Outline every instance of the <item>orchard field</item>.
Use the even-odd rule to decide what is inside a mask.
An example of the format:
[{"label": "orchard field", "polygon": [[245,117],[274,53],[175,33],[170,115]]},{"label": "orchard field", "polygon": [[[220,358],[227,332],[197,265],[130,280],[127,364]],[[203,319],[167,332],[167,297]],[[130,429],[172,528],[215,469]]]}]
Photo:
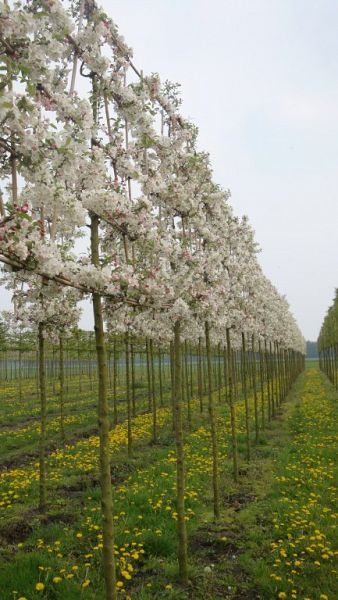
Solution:
[{"label": "orchard field", "polygon": [[181,114],[180,84],[161,79],[158,73],[145,74],[111,17],[93,0],[5,0],[0,3],[0,300],[11,298],[0,318],[0,600],[116,600],[125,599],[332,600],[337,599],[335,461],[337,430],[338,348],[338,293],[324,320],[318,341],[319,363],[305,363],[306,342],[286,299],[264,273],[258,258],[259,248],[247,216],[237,216],[230,203],[231,193],[216,183],[209,154],[200,149],[197,126]]},{"label": "orchard field", "polygon": [[[212,382],[218,439],[220,513],[216,521],[213,516],[212,462],[204,357],[191,347],[186,354],[184,428],[187,471],[185,491],[189,565],[189,583],[185,588],[178,583],[176,560],[176,464],[170,389],[170,356],[163,352],[147,359],[147,347],[139,339],[135,344],[133,376],[134,402],[131,423],[133,437],[132,452],[128,454],[128,433],[126,395],[126,372],[121,343],[115,343],[115,359],[110,366],[111,373],[109,395],[111,414],[110,446],[114,503],[115,545],[118,596],[122,598],[229,598],[295,598],[316,600],[335,597],[337,574],[335,561],[336,523],[336,489],[337,393],[319,369],[317,361],[310,361],[284,401],[279,401],[279,384],[276,379],[274,408],[272,401],[272,381],[265,366],[262,380],[258,377],[261,357],[248,356],[247,389],[250,437],[250,462],[248,456],[241,356],[237,356],[234,388],[238,453],[238,478],[234,481],[229,395],[223,361],[215,350],[212,357]],[[68,344],[64,390],[64,428],[62,432],[60,414],[60,375],[56,361],[47,378],[47,508],[39,512],[39,406],[32,358],[20,381],[14,366],[17,353],[2,361],[0,485],[1,599],[102,599],[104,593],[101,559],[102,543],[95,401],[97,390],[97,372],[89,357],[79,359],[75,336]],[[153,439],[153,415],[149,407],[149,392],[157,398],[157,440]],[[255,425],[255,394],[258,405],[258,440]],[[87,351],[83,341],[82,356]]]}]

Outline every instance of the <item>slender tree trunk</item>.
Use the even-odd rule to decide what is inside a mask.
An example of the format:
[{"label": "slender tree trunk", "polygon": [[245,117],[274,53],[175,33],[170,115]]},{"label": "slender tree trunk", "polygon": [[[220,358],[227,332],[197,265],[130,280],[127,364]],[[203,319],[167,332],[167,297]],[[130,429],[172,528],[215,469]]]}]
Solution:
[{"label": "slender tree trunk", "polygon": [[270,369],[269,358],[267,348],[267,343],[265,339],[264,344],[264,352],[266,369],[267,389],[268,410],[268,421],[270,421],[272,416],[271,403],[271,396],[270,375]]},{"label": "slender tree trunk", "polygon": [[202,342],[201,338],[199,338],[198,351],[198,370],[197,374],[198,380],[198,392],[200,411],[202,414],[203,410],[203,401],[202,380]]},{"label": "slender tree trunk", "polygon": [[163,383],[162,364],[162,353],[160,348],[159,347],[158,355],[159,375],[159,385],[160,401],[160,405],[162,408],[164,404],[163,393]]},{"label": "slender tree trunk", "polygon": [[225,399],[226,405],[228,402],[228,370],[227,372],[228,366],[227,362],[228,363],[226,347],[224,345],[223,352],[223,361],[224,381],[224,387]]},{"label": "slender tree trunk", "polygon": [[272,344],[270,340],[269,345],[269,356],[270,370],[271,378],[270,376],[271,384],[271,412],[273,418],[275,415],[275,377],[274,362],[274,358],[272,350]]},{"label": "slender tree trunk", "polygon": [[151,381],[152,403],[152,415],[153,423],[152,441],[155,445],[158,441],[157,428],[157,406],[155,388],[155,381],[154,362],[153,341],[151,338],[149,342],[150,365]]},{"label": "slender tree trunk", "polygon": [[39,365],[39,381],[40,403],[40,428],[39,451],[39,506],[40,510],[44,511],[46,507],[46,499],[47,495],[46,488],[46,459],[45,455],[46,449],[46,431],[47,411],[46,388],[45,356],[45,351],[44,328],[43,323],[39,323],[38,330],[38,343]]},{"label": "slender tree trunk", "polygon": [[204,356],[203,355],[202,366],[202,374],[203,392],[205,394],[207,394],[208,390],[208,386],[207,367],[207,361],[206,361]]},{"label": "slender tree trunk", "polygon": [[77,334],[77,351],[78,369],[79,388],[79,391],[82,392],[82,375],[80,365],[80,348],[79,331]]},{"label": "slender tree trunk", "polygon": [[66,341],[64,350],[65,358],[65,390],[68,394],[69,390],[69,369],[70,365],[69,356],[69,352],[67,343]]},{"label": "slender tree trunk", "polygon": [[278,343],[277,341],[275,345],[276,351],[277,368],[278,380],[278,402],[279,406],[281,405],[283,396],[282,389],[282,371],[281,367],[280,350]]},{"label": "slender tree trunk", "polygon": [[132,406],[132,412],[134,418],[136,415],[136,407],[135,386],[135,359],[134,346],[132,338],[131,337],[130,348],[131,370],[131,384]]},{"label": "slender tree trunk", "polygon": [[255,440],[257,444],[259,437],[259,428],[258,407],[257,388],[256,365],[255,340],[254,335],[252,335],[252,354],[251,352],[252,359],[251,364],[252,362],[252,381],[254,397],[254,405],[255,427]]},{"label": "slender tree trunk", "polygon": [[188,566],[187,543],[187,536],[185,514],[185,468],[183,436],[182,411],[181,388],[181,355],[180,322],[176,321],[174,328],[174,368],[175,372],[174,379],[174,413],[175,433],[176,451],[177,473],[177,523],[178,545],[178,552],[179,574],[181,583],[185,585],[188,583]]},{"label": "slender tree trunk", "polygon": [[246,448],[247,460],[250,461],[251,457],[250,432],[250,422],[249,405],[247,389],[247,356],[245,336],[244,332],[242,332],[242,388],[244,397],[245,407],[245,416],[246,438]]},{"label": "slender tree trunk", "polygon": [[192,422],[191,411],[190,390],[189,382],[188,365],[188,348],[187,341],[185,341],[184,348],[184,373],[185,385],[187,404],[187,416],[189,429],[191,428]]},{"label": "slender tree trunk", "polygon": [[19,371],[18,375],[19,393],[19,400],[21,404],[22,398],[22,333],[20,329],[19,336]]},{"label": "slender tree trunk", "polygon": [[[40,398],[40,393],[39,374],[39,367],[38,369],[39,361],[39,352],[37,347],[35,355],[36,357],[35,362],[37,366],[36,371],[36,382],[35,380],[36,386],[36,392],[37,400],[41,399]],[[6,357],[6,381],[8,381],[8,361]]]},{"label": "slender tree trunk", "polygon": [[118,422],[117,401],[117,356],[116,343],[116,339],[114,339],[113,350],[113,422],[115,426]]},{"label": "slender tree trunk", "polygon": [[[93,293],[93,305],[98,373],[98,423],[100,446],[100,475],[103,545],[102,555],[106,594],[106,600],[116,600],[116,577],[114,549],[113,506],[111,478],[109,433],[109,422],[107,388],[107,359],[101,300],[99,294]],[[99,266],[99,224],[97,215],[91,215],[91,246],[92,264]]]},{"label": "slender tree trunk", "polygon": [[57,349],[54,347],[53,346],[52,353],[52,362],[53,360],[52,368],[53,372],[52,387],[52,392],[54,396],[56,393],[56,381],[57,375],[60,376],[57,373],[57,370],[55,364],[56,359],[56,355]]},{"label": "slender tree trunk", "polygon": [[264,384],[264,365],[261,347],[261,342],[259,339],[259,362],[260,384],[261,405],[261,409],[262,429],[265,429],[265,405]]},{"label": "slender tree trunk", "polygon": [[222,402],[222,378],[221,359],[222,358],[221,351],[221,345],[219,342],[218,347],[218,401],[220,405]]},{"label": "slender tree trunk", "polygon": [[151,382],[150,361],[149,341],[146,337],[146,354],[147,372],[148,392],[148,409],[150,413],[152,409],[152,397]]},{"label": "slender tree trunk", "polygon": [[60,398],[60,433],[63,440],[65,439],[64,420],[64,355],[63,338],[60,334],[59,341],[59,368]]},{"label": "slender tree trunk", "polygon": [[108,363],[108,371],[109,385],[109,389],[113,388],[112,387],[112,382],[111,365],[111,356],[110,339],[109,342],[109,348],[107,349]]},{"label": "slender tree trunk", "polygon": [[194,394],[193,379],[193,350],[191,346],[190,347],[190,353],[189,351],[190,357],[190,370],[189,368],[190,376],[190,399],[193,399]]},{"label": "slender tree trunk", "polygon": [[129,337],[129,333],[127,330],[125,333],[125,349],[126,371],[126,389],[127,411],[127,433],[128,455],[129,457],[132,456],[132,427],[131,423],[132,415],[131,404],[130,381],[130,360]]},{"label": "slender tree trunk", "polygon": [[211,359],[210,336],[210,331],[209,324],[206,320],[205,325],[206,351],[207,365],[208,395],[208,408],[211,432],[212,453],[213,473],[213,496],[214,518],[218,519],[220,514],[219,505],[219,483],[218,454],[217,429],[212,388],[212,376]]},{"label": "slender tree trunk", "polygon": [[[172,407],[173,427],[173,431],[175,431],[175,388],[176,390],[175,383],[175,350],[174,343],[170,341],[170,365],[171,387],[171,399]],[[180,394],[180,401],[182,404],[182,399]],[[180,384],[181,386],[181,381]]]},{"label": "slender tree trunk", "polygon": [[233,471],[234,481],[238,483],[238,457],[237,440],[236,417],[235,407],[234,400],[234,383],[233,385],[234,371],[233,358],[231,345],[230,334],[230,330],[228,327],[226,330],[227,353],[228,365],[227,372],[228,370],[228,394],[230,409],[231,433],[232,443],[233,465]]}]

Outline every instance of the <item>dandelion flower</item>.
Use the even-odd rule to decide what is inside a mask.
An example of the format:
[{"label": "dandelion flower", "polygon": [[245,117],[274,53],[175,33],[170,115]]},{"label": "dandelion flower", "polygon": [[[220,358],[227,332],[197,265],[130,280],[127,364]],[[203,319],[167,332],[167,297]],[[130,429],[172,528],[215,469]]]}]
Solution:
[{"label": "dandelion flower", "polygon": [[129,572],[125,570],[124,569],[121,573],[124,578],[128,580],[132,579],[131,578],[131,576]]}]

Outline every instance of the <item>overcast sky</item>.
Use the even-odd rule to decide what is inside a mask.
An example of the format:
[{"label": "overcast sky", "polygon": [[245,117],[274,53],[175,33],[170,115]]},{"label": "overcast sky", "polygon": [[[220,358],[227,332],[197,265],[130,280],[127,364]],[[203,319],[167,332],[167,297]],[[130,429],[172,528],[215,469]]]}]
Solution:
[{"label": "overcast sky", "polygon": [[[338,29],[338,1],[331,0],[100,0],[106,10],[118,25],[128,44],[134,48],[134,63],[146,73],[158,72],[162,78],[181,83],[183,101],[182,112],[199,127],[200,148],[209,151],[216,181],[231,190],[233,206],[237,214],[247,214],[256,232],[256,237],[262,248],[260,259],[265,273],[287,298],[306,339],[316,339],[322,319],[338,284]],[[87,328],[91,326],[90,309],[87,305],[81,325]],[[8,307],[8,298],[3,298],[1,308]]]}]

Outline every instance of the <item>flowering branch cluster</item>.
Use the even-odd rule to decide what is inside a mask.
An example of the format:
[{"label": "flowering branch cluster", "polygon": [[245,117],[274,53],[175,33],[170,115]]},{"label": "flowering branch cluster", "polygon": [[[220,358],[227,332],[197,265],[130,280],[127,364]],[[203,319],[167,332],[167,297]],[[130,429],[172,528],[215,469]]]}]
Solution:
[{"label": "flowering branch cluster", "polygon": [[[214,183],[208,155],[197,150],[197,129],[179,114],[180,101],[177,86],[169,83],[161,84],[159,75],[143,76],[132,61],[132,53],[113,22],[92,0],[80,2],[80,15],[75,5],[64,6],[59,0],[37,0],[32,3],[17,1],[13,9],[0,2],[1,68],[4,75],[0,90],[0,172],[5,201],[0,204],[0,260],[15,272],[10,278],[21,317],[25,314],[24,301],[39,308],[34,313],[47,324],[61,299],[71,309],[84,294],[96,292],[105,297],[105,316],[110,328],[132,331],[165,340],[171,339],[173,322],[182,320],[184,337],[196,340],[201,336],[205,321],[209,321],[214,343],[222,340],[230,327],[236,344],[244,331],[304,352],[304,342],[286,302],[262,273],[257,260],[257,246],[247,218],[237,219],[229,203],[230,194]],[[78,250],[85,243],[90,218],[94,215],[100,219],[100,264],[92,264],[90,256]],[[25,293],[17,293],[18,280]]]}]

